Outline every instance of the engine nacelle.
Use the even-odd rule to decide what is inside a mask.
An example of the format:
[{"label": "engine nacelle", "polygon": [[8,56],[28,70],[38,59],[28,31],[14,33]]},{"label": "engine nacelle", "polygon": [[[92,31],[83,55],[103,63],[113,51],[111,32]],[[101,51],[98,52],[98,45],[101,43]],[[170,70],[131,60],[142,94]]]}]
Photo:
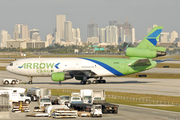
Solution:
[{"label": "engine nacelle", "polygon": [[71,75],[67,74],[66,74],[63,72],[59,72],[55,73],[52,73],[51,78],[53,81],[57,81],[58,83],[59,80],[64,81],[64,80],[73,78]]},{"label": "engine nacelle", "polygon": [[165,56],[166,54],[166,52],[161,51],[163,52],[161,52],[154,49],[148,49],[134,48],[128,47],[130,48],[127,48],[125,52],[126,56],[131,57],[135,57],[150,58],[154,58],[160,56]]}]

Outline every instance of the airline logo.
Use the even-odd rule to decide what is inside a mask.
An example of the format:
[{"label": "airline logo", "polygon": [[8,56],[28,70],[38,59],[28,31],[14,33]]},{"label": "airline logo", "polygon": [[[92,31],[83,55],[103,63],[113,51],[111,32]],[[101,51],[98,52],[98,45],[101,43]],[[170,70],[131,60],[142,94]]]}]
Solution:
[{"label": "airline logo", "polygon": [[29,69],[53,69],[53,67],[56,67],[54,68],[59,69],[58,65],[61,63],[54,64],[56,63],[25,63],[21,66],[18,66],[18,68],[22,69],[20,68]]}]

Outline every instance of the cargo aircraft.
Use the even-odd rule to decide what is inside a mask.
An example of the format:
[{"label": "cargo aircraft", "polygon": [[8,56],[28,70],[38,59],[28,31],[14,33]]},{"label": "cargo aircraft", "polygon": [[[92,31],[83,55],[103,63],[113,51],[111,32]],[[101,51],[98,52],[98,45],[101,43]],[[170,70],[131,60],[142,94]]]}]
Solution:
[{"label": "cargo aircraft", "polygon": [[156,47],[156,45],[163,27],[164,26],[156,26],[151,30],[145,38],[141,41],[137,47],[128,47],[125,51],[125,55],[129,57],[128,59],[126,58],[104,58],[100,57],[88,58],[32,58],[20,59],[16,60],[9,64],[6,68],[9,72],[20,75],[30,77],[29,85],[30,84],[32,84],[32,78],[35,77],[52,77],[50,78],[54,81],[60,82],[58,83],[61,84],[61,81],[74,78],[78,81],[79,79],[81,84],[91,84],[90,78],[94,78],[95,80],[91,81],[95,84],[98,83],[106,83],[106,81],[102,79],[104,78],[102,77],[114,77],[127,75],[139,72],[153,68],[157,65],[158,62],[163,62],[161,61],[153,61],[152,58],[155,58],[159,56],[165,56],[166,54],[166,49],[163,47]]}]

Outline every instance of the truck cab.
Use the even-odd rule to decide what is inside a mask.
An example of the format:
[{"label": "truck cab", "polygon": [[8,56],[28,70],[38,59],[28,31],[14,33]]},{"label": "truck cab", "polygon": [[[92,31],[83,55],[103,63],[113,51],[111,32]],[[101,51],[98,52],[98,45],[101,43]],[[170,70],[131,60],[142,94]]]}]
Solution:
[{"label": "truck cab", "polygon": [[39,98],[39,103],[38,103],[40,108],[52,105],[51,103],[51,99],[49,98],[41,98],[40,100]]},{"label": "truck cab", "polygon": [[59,98],[59,102],[57,102],[61,105],[64,105],[71,106],[69,105],[70,101],[70,96],[66,95],[67,96],[60,96]]},{"label": "truck cab", "polygon": [[71,96],[70,103],[83,103],[82,99],[79,93],[71,93]]},{"label": "truck cab", "polygon": [[93,107],[91,109],[91,116],[94,117],[102,117],[102,106],[100,105],[93,105]]}]

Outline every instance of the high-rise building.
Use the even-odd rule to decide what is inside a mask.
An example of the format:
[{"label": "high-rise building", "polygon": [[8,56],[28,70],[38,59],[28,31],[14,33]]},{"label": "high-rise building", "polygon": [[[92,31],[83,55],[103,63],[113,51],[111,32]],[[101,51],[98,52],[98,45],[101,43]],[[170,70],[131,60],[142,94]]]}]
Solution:
[{"label": "high-rise building", "polygon": [[98,29],[98,25],[96,24],[89,24],[87,27],[87,36],[88,38],[93,37],[99,37],[99,35],[98,32],[99,34]]},{"label": "high-rise building", "polygon": [[40,38],[40,36],[38,32],[34,32],[32,35],[32,39],[37,41],[41,41]]},{"label": "high-rise building", "polygon": [[49,33],[46,37],[45,47],[47,47],[53,43],[54,37],[52,36],[52,32],[50,35]]},{"label": "high-rise building", "polygon": [[33,39],[33,34],[35,33],[39,33],[39,30],[37,29],[31,29],[33,30],[29,30],[29,38],[32,39]]},{"label": "high-rise building", "polygon": [[60,42],[61,39],[64,40],[64,24],[66,21],[66,15],[56,15],[56,42]]},{"label": "high-rise building", "polygon": [[64,40],[67,41],[73,42],[73,37],[72,34],[73,36],[72,31],[72,22],[70,21],[68,21],[64,23]]},{"label": "high-rise building", "polygon": [[6,41],[11,39],[11,35],[7,33],[9,32],[5,30],[1,30],[0,34],[1,48],[7,47],[7,45]]},{"label": "high-rise building", "polygon": [[117,21],[109,21],[109,26],[117,26]]},{"label": "high-rise building", "polygon": [[74,41],[77,45],[78,42],[81,42],[80,31],[80,29],[79,28],[73,29],[75,28],[72,28],[73,36],[73,43]]},{"label": "high-rise building", "polygon": [[16,24],[14,27],[13,36],[14,41],[15,40],[20,39],[26,39],[27,41],[28,37],[28,26],[26,25],[20,24]]},{"label": "high-rise building", "polygon": [[166,43],[169,42],[169,32],[161,32],[160,38],[160,42]]},{"label": "high-rise building", "polygon": [[28,25],[22,25],[21,28],[21,39],[25,39],[28,40]]},{"label": "high-rise building", "polygon": [[178,39],[178,33],[176,31],[172,31],[174,32],[171,32],[171,35],[170,42],[174,42],[177,37]]},{"label": "high-rise building", "polygon": [[136,43],[135,42],[135,28],[132,28],[132,44]]},{"label": "high-rise building", "polygon": [[100,31],[100,38],[99,36],[100,40],[99,39],[100,43],[106,43],[106,29],[105,28],[101,28]]},{"label": "high-rise building", "polygon": [[[123,42],[132,43],[132,25],[128,22],[126,21],[123,25],[122,23],[117,25],[118,27],[118,38],[120,42]],[[123,32],[124,35],[122,35]]]},{"label": "high-rise building", "polygon": [[117,26],[107,26],[106,29],[106,43],[118,43],[118,33]]}]

